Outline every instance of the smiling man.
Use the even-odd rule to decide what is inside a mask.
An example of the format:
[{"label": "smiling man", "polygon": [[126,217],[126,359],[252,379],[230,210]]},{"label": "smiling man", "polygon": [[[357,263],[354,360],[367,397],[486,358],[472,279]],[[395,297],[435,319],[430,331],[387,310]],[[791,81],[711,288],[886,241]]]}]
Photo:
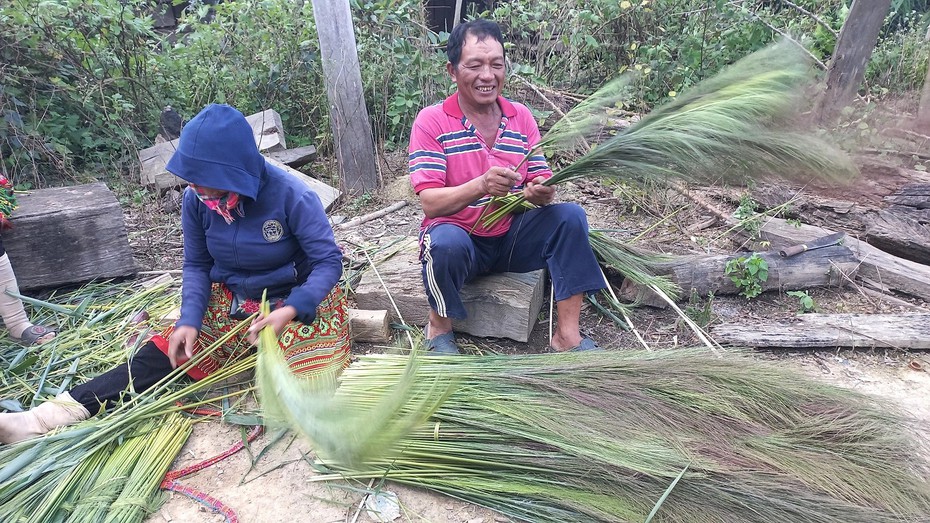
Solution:
[{"label": "smiling man", "polygon": [[[587,217],[579,205],[555,202],[555,189],[540,184],[552,174],[541,151],[533,151],[540,139],[539,129],[527,107],[501,97],[507,71],[502,34],[496,22],[477,20],[456,26],[447,43],[447,70],[458,90],[443,103],[422,109],[413,125],[409,149],[409,170],[412,184],[420,199],[425,215],[421,228],[420,255],[423,279],[431,308],[427,333],[429,350],[441,354],[457,354],[452,319],[465,319],[466,312],[459,293],[464,283],[479,275],[496,272],[528,272],[548,267],[557,300],[558,326],[550,341],[553,351],[597,350],[596,343],[580,334],[579,319],[583,296],[606,286],[589,243]],[[506,218],[487,228],[477,223],[490,197],[519,192],[539,208]]]}]

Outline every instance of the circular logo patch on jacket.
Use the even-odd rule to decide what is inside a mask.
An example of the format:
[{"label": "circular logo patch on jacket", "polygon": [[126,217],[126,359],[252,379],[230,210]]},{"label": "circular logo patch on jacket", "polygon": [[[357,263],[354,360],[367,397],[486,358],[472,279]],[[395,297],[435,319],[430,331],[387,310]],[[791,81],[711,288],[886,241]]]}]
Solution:
[{"label": "circular logo patch on jacket", "polygon": [[283,226],[276,220],[267,220],[262,227],[262,233],[265,240],[272,243],[280,240],[283,235]]}]

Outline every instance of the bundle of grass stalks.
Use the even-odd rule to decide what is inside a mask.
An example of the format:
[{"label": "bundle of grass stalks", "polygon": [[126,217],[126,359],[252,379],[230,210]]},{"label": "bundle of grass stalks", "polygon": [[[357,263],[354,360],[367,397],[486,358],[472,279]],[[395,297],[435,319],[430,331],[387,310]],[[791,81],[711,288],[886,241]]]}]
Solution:
[{"label": "bundle of grass stalks", "polygon": [[[380,392],[372,392],[367,407],[363,409],[341,397],[334,396],[337,376],[335,372],[309,377],[297,377],[290,369],[278,344],[273,330],[269,325],[259,333],[259,352],[256,370],[256,382],[266,424],[293,428],[327,450],[328,455],[344,463],[359,464],[369,458],[381,455],[430,416],[450,391],[450,383],[436,380],[417,381],[418,358],[409,358],[405,369],[392,386]],[[263,313],[268,314],[268,302],[263,302]]]},{"label": "bundle of grass stalks", "polygon": [[[657,509],[653,521],[700,523],[724,521],[756,522],[799,521],[831,523],[923,521],[930,512],[930,491],[919,445],[909,432],[907,422],[889,408],[859,394],[818,383],[776,366],[733,353],[722,359],[696,349],[670,352],[616,352],[498,357],[422,357],[414,369],[416,383],[451,382],[456,387],[429,419],[380,455],[353,466],[333,457],[326,446],[318,445],[319,466],[326,474],[313,480],[378,478],[420,486],[496,510],[515,519],[546,522],[643,522],[676,479],[680,478]],[[372,408],[410,372],[410,361],[404,356],[374,355],[362,357],[343,373],[334,398],[359,412]]]},{"label": "bundle of grass stalks", "polygon": [[[139,522],[159,505],[158,485],[190,433],[190,419],[178,417],[181,410],[241,397],[252,390],[248,388],[208,393],[226,379],[254,368],[256,359],[253,354],[228,365],[203,380],[192,383],[183,378],[185,372],[238,332],[234,330],[144,393],[130,392],[129,399],[102,415],[44,436],[0,447],[0,522],[100,521]],[[57,319],[65,318],[65,326],[54,341],[36,348],[3,347],[3,357],[17,364],[1,369],[5,396],[3,407],[27,406],[35,398],[54,395],[123,362],[139,347],[127,341],[145,326],[158,330],[157,320],[179,304],[178,290],[165,284],[150,289],[136,284],[97,284],[54,298],[59,303],[32,302],[38,319],[53,310]],[[136,324],[137,312],[147,310],[152,323]],[[241,322],[240,329],[248,327],[249,321]]]},{"label": "bundle of grass stalks", "polygon": [[[813,77],[804,52],[786,42],[769,46],[742,59],[715,76],[705,80],[649,114],[638,122],[601,143],[567,166],[555,172],[545,185],[553,185],[580,178],[610,177],[626,180],[667,179],[690,180],[712,183],[722,180],[743,182],[773,175],[806,181],[813,179],[836,181],[849,180],[857,174],[857,169],[848,157],[815,133],[801,130],[798,115],[803,106],[803,91]],[[596,109],[617,98],[610,93],[622,88],[624,81],[611,82],[575,115],[571,111],[564,117],[565,125],[548,134],[542,145],[552,149],[571,148],[589,129]],[[490,200],[499,207],[483,216],[483,226],[493,224],[509,213],[527,206],[521,193]]]}]

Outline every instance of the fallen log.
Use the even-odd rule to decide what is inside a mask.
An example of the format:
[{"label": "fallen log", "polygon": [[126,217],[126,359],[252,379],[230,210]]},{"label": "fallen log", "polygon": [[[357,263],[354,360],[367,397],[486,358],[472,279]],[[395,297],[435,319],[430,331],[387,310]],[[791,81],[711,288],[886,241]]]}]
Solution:
[{"label": "fallen log", "polygon": [[385,343],[391,340],[391,332],[389,318],[387,310],[369,310],[349,309],[350,335],[351,340],[357,342]]},{"label": "fallen log", "polygon": [[[455,331],[483,337],[502,337],[525,343],[537,321],[544,294],[545,272],[541,270],[528,273],[501,273],[479,277],[465,285],[461,294],[468,316],[466,320],[453,322]],[[358,308],[374,310],[385,309],[391,312],[392,320],[420,326],[427,324],[430,308],[423,286],[416,238],[410,238],[400,245],[398,253],[375,266],[376,271],[370,268],[363,274],[360,282],[353,291]],[[397,317],[391,297],[399,309],[401,318]]]},{"label": "fallen log", "polygon": [[880,211],[873,217],[868,220],[868,226],[866,230],[866,239],[870,244],[890,254],[922,264],[930,264],[930,228],[918,218],[919,211],[906,210],[909,208],[896,206]]},{"label": "fallen log", "polygon": [[18,206],[13,215],[13,230],[3,233],[3,244],[9,256],[21,289],[47,288],[102,279],[125,277],[135,274],[137,270],[129,244],[122,211],[116,197],[103,182],[75,186],[34,190],[17,195]]},{"label": "fallen log", "polygon": [[734,346],[764,348],[860,348],[887,347],[905,349],[930,349],[930,314],[922,313],[902,314],[802,314],[788,319],[771,321],[755,321],[751,324],[731,323],[712,327],[711,332],[719,342]]},{"label": "fallen log", "polygon": [[[756,253],[768,264],[768,279],[760,284],[763,291],[778,290],[796,290],[817,287],[843,286],[855,275],[860,262],[848,248],[841,246],[832,246],[806,252],[786,258],[773,251]],[[684,300],[695,292],[698,296],[739,294],[740,290],[725,272],[728,263],[741,257],[748,257],[752,253],[708,256],[682,256],[670,261],[660,262],[651,267],[655,274],[665,276],[681,287]],[[648,289],[625,278],[620,289],[620,298],[655,307],[665,308],[668,304]]]},{"label": "fallen log", "polygon": [[[870,279],[890,290],[906,294],[930,301],[930,267],[891,255],[863,241],[847,236],[844,246],[849,248],[861,262],[857,277]],[[771,243],[772,248],[804,242],[825,236],[833,232],[822,228],[804,224],[797,225],[781,219],[771,218],[763,227],[760,233],[761,238]]]}]

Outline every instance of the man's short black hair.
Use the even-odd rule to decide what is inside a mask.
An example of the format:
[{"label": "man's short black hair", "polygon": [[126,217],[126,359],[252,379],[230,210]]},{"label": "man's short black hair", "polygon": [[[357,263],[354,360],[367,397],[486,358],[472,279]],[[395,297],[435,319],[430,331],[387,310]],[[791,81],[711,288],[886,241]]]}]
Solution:
[{"label": "man's short black hair", "polygon": [[504,40],[500,28],[496,22],[483,19],[477,19],[457,25],[449,36],[446,49],[447,57],[453,68],[457,67],[461,57],[462,48],[467,35],[473,35],[480,41],[490,37],[497,41],[503,46]]}]

